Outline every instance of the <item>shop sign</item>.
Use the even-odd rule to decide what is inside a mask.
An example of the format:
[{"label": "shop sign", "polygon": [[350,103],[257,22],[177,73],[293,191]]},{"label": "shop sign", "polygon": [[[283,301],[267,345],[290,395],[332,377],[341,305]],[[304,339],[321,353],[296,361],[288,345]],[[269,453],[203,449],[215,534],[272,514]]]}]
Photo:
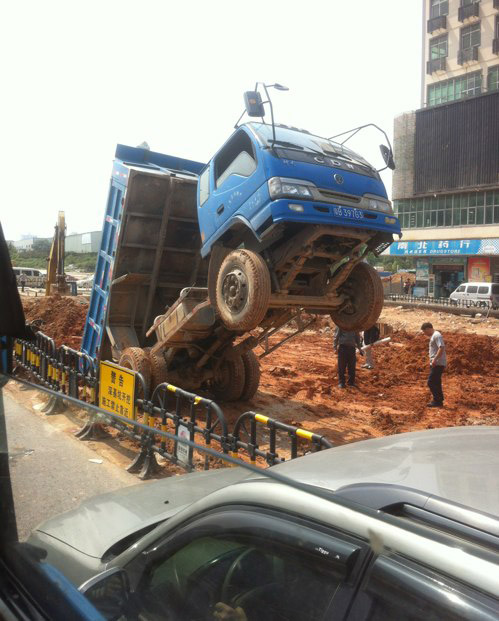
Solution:
[{"label": "shop sign", "polygon": [[429,256],[484,255],[499,255],[499,238],[495,239],[487,239],[483,240],[477,239],[447,240],[411,241],[404,241],[394,242],[390,247],[390,255],[415,256]]}]

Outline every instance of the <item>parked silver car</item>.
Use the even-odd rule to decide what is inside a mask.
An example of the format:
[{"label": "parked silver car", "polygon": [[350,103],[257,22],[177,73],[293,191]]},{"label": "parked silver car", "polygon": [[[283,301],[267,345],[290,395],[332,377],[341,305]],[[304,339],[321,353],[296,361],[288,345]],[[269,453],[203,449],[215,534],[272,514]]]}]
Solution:
[{"label": "parked silver car", "polygon": [[[48,551],[47,559],[69,577],[109,619],[174,620],[235,619],[239,621],[351,619],[498,619],[499,603],[499,427],[466,427],[417,432],[353,443],[283,463],[257,475],[239,467],[185,475],[127,488],[87,500],[77,509],[42,523],[31,535],[29,542]],[[268,476],[289,478],[289,483]]]}]

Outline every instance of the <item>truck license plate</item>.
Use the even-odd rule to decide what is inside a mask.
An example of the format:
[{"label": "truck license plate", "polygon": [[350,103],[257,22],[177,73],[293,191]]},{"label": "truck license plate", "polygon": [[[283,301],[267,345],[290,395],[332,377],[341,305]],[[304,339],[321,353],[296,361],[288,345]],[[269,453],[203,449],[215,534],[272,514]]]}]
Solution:
[{"label": "truck license plate", "polygon": [[336,216],[353,219],[363,219],[363,212],[359,209],[343,207],[333,207],[333,214]]}]

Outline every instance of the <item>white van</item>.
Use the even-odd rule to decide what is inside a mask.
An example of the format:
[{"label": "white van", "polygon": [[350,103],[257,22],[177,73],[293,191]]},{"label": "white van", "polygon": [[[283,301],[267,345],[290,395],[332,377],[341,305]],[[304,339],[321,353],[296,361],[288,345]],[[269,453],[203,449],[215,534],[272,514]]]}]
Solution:
[{"label": "white van", "polygon": [[451,301],[456,303],[460,301],[465,304],[469,302],[470,305],[485,307],[499,308],[499,283],[475,282],[471,282],[469,283],[463,283],[449,296]]},{"label": "white van", "polygon": [[42,271],[38,269],[31,268],[17,267],[13,267],[14,274],[18,277],[22,275],[29,277],[33,276],[34,277],[39,277],[44,275]]}]

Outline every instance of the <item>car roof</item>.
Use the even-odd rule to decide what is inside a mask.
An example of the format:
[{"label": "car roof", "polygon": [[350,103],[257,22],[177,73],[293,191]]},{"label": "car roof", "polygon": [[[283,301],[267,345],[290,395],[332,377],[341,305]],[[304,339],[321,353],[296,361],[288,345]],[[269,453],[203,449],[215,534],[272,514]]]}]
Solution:
[{"label": "car roof", "polygon": [[407,433],[356,442],[326,450],[274,466],[272,470],[300,482],[332,491],[358,484],[380,484],[421,491],[428,495],[435,496],[493,515],[499,516],[499,487],[496,482],[499,469],[499,427],[476,426],[438,429]]},{"label": "car roof", "polygon": [[483,286],[489,286],[494,283],[484,282],[477,282],[471,281],[469,282],[464,282],[459,286],[464,285]]}]

